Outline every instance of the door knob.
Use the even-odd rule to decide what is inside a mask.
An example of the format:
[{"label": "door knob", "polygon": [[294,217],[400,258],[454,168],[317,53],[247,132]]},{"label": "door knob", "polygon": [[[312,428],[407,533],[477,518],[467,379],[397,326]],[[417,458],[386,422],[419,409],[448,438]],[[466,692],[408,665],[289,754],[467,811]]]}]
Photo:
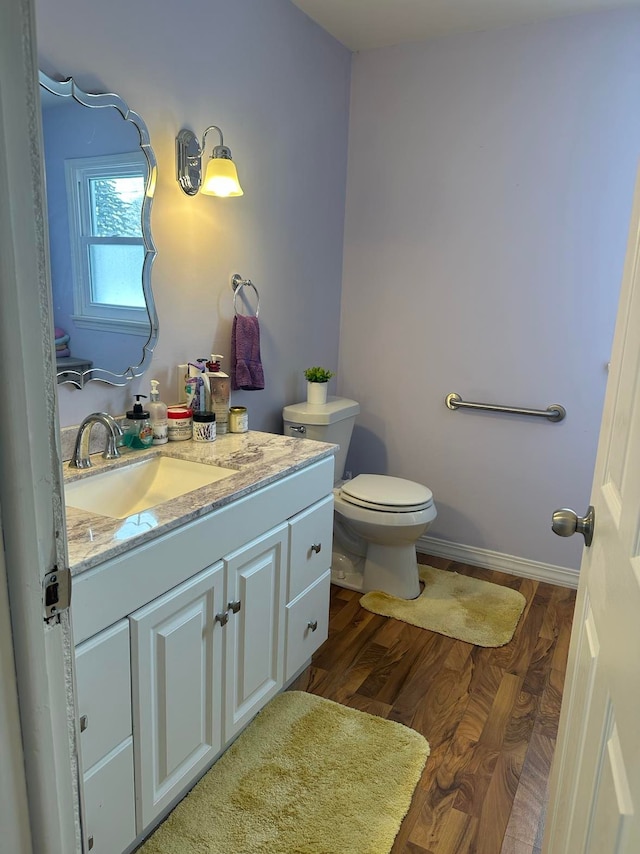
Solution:
[{"label": "door knob", "polygon": [[586,547],[591,545],[593,537],[595,518],[595,512],[594,507],[590,505],[584,517],[579,517],[572,509],[566,508],[559,509],[554,512],[552,518],[552,528],[553,532],[560,536],[567,537],[580,532],[584,537]]}]

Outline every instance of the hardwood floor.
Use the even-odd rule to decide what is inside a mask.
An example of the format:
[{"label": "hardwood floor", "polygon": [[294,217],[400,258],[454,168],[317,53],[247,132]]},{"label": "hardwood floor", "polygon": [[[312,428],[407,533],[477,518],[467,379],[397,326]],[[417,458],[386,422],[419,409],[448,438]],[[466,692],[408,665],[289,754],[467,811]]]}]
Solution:
[{"label": "hardwood floor", "polygon": [[540,854],[550,766],[555,744],[576,591],[423,555],[420,562],[474,576],[520,590],[528,601],[511,643],[496,649],[480,648],[365,611],[359,607],[360,594],[332,586],[329,638],[314,657],[311,665],[292,686],[406,724],[424,734],[432,750],[391,854]]}]

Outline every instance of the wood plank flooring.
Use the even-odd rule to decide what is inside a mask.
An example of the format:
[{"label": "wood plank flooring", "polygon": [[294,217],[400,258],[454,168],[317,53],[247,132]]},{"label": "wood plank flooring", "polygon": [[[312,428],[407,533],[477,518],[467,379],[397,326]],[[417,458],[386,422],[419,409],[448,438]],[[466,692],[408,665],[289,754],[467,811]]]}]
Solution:
[{"label": "wood plank flooring", "polygon": [[359,607],[359,593],[332,586],[329,638],[314,657],[311,665],[292,686],[411,726],[426,736],[432,751],[391,854],[540,854],[550,766],[555,744],[576,591],[437,558],[420,556],[420,560],[442,569],[450,569],[520,590],[528,601],[512,641],[502,648],[484,649],[370,613]]}]

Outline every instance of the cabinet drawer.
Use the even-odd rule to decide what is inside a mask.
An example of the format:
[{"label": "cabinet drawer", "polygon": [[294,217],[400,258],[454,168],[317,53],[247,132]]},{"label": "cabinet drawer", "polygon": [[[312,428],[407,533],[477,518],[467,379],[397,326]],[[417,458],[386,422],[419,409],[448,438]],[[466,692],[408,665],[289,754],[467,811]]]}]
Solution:
[{"label": "cabinet drawer", "polygon": [[330,570],[327,570],[312,586],[292,602],[286,606],[287,615],[286,624],[287,628],[286,643],[286,662],[285,681],[290,679],[312,655],[327,638],[328,633],[330,584]]},{"label": "cabinet drawer", "polygon": [[329,568],[331,563],[333,524],[333,495],[331,495],[290,519],[290,553],[288,594],[287,601],[291,602]]},{"label": "cabinet drawer", "polygon": [[136,837],[132,739],[129,738],[102,762],[97,764],[84,778],[84,820],[86,839],[86,850],[94,854],[115,854],[124,850]]},{"label": "cabinet drawer", "polygon": [[76,674],[78,709],[81,722],[81,748],[83,770],[88,770],[132,733],[129,631],[128,621],[124,620],[76,647]]}]

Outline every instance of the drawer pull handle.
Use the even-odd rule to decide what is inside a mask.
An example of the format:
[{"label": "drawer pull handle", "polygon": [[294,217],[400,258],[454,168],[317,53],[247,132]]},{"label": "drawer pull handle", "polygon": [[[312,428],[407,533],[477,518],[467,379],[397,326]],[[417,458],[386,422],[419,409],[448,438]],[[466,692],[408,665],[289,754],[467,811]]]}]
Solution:
[{"label": "drawer pull handle", "polygon": [[321,552],[322,547],[321,543],[315,543],[311,545],[311,552],[315,552],[317,554]]},{"label": "drawer pull handle", "polygon": [[228,612],[227,611],[216,614],[215,618],[215,622],[219,622],[223,626],[228,622],[229,618]]},{"label": "drawer pull handle", "polygon": [[92,850],[94,846],[94,839],[93,835],[90,835],[88,838],[88,850]]},{"label": "drawer pull handle", "polygon": [[241,608],[241,601],[236,601],[234,602],[229,602],[228,605],[228,609],[230,609],[234,614],[239,612]]},{"label": "drawer pull handle", "polygon": [[80,718],[80,731],[81,733],[85,731],[88,727],[88,716],[83,714]]},{"label": "drawer pull handle", "polygon": [[318,626],[318,620],[308,621],[307,627],[313,632],[315,632]]}]

